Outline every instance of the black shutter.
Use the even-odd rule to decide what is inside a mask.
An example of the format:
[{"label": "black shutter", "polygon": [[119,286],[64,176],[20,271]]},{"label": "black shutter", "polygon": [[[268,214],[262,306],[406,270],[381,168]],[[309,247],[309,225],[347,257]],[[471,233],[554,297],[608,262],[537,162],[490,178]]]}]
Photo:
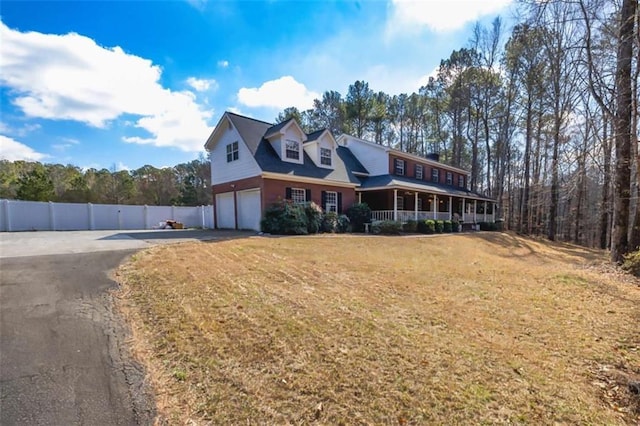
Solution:
[{"label": "black shutter", "polygon": [[407,166],[407,162],[404,160],[402,160],[403,166],[403,175],[407,176],[408,174]]},{"label": "black shutter", "polygon": [[341,214],[342,212],[342,194],[341,192],[337,192],[337,208],[338,214]]},{"label": "black shutter", "polygon": [[321,206],[324,211],[326,211],[326,191],[321,191]]},{"label": "black shutter", "polygon": [[292,198],[292,194],[291,187],[286,187],[285,192],[285,199],[291,200],[290,199]]},{"label": "black shutter", "polygon": [[305,192],[305,200],[306,202],[310,202],[311,200],[311,191],[310,189],[306,189]]}]

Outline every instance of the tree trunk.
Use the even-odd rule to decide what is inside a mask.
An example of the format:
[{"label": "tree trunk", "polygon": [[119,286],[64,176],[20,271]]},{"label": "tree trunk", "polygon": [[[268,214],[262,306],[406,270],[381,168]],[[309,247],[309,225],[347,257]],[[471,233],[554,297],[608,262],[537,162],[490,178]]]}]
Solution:
[{"label": "tree trunk", "polygon": [[633,45],[635,12],[637,7],[637,0],[623,0],[620,19],[616,73],[616,82],[615,147],[616,156],[614,190],[614,214],[611,250],[611,258],[613,262],[621,263],[624,257],[630,250],[628,236],[631,187],[631,142],[632,120],[632,88],[631,80]]}]

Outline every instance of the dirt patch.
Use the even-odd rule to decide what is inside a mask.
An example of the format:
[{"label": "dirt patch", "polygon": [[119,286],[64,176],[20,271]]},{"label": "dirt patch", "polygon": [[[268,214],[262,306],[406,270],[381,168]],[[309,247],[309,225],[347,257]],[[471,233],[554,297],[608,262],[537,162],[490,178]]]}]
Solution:
[{"label": "dirt patch", "polygon": [[179,422],[365,424],[492,423],[636,424],[640,419],[630,392],[627,400],[621,385],[610,400],[601,384],[622,383],[620,376],[605,376],[598,366],[611,366],[633,378],[640,369],[640,310],[640,288],[587,266],[605,260],[601,252],[496,233],[425,238],[332,236],[277,238],[251,238],[211,243],[190,243],[154,248],[138,254],[118,271],[121,284],[120,305],[132,324],[137,353],[151,371],[162,421],[172,424]]}]

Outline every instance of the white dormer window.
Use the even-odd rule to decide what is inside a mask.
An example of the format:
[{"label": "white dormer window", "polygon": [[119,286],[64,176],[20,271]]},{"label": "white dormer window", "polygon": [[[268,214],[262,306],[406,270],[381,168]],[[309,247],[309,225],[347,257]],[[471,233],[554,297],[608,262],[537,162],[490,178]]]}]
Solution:
[{"label": "white dormer window", "polygon": [[292,140],[286,140],[286,146],[285,155],[287,159],[299,160],[300,158],[300,143],[296,141]]},{"label": "white dormer window", "polygon": [[415,174],[415,178],[421,180],[423,179],[423,166],[419,164],[416,165]]},{"label": "white dormer window", "polygon": [[324,148],[320,148],[320,159],[321,165],[330,166],[332,165],[332,156],[331,149]]}]

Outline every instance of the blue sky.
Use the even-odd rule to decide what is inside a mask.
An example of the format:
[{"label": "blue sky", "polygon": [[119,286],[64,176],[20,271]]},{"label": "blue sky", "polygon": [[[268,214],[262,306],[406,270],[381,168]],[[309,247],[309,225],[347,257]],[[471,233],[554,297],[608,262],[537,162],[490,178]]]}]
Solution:
[{"label": "blue sky", "polygon": [[416,91],[452,51],[466,45],[475,21],[487,24],[499,14],[507,20],[511,13],[511,0],[339,1],[235,1],[192,0],[186,1],[3,1],[0,12],[0,158],[12,160],[24,159],[99,168],[135,169],[147,164],[162,167],[190,161],[202,154],[204,142],[226,109],[270,122],[288,105],[305,109],[326,90],[336,90],[344,95],[354,80],[366,80],[372,89],[394,94]]}]

